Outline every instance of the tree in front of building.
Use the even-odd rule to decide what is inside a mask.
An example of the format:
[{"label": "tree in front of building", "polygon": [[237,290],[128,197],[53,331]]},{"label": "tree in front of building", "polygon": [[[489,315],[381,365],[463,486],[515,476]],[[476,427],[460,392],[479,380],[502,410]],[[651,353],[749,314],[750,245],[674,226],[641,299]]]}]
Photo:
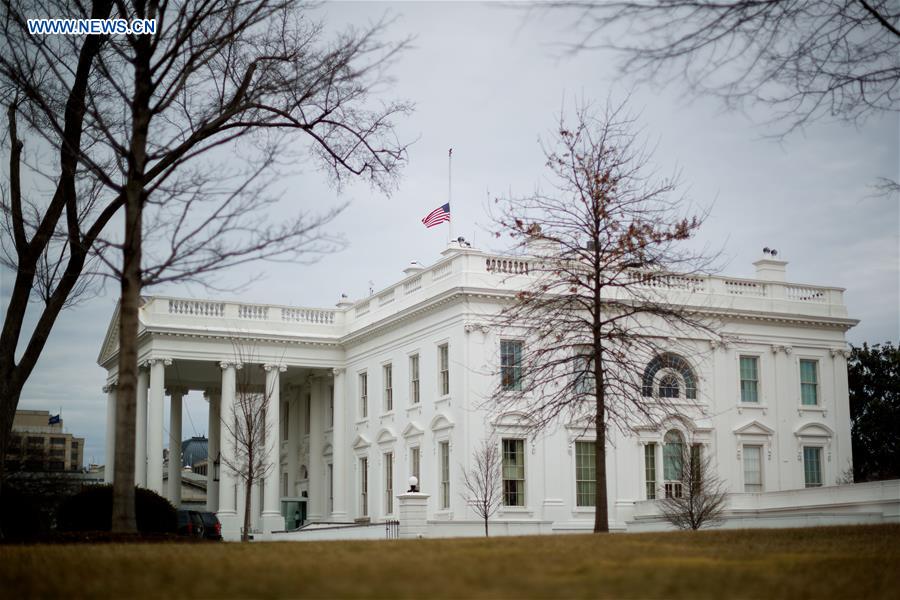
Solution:
[{"label": "tree in front of building", "polygon": [[476,514],[484,523],[485,536],[489,537],[489,520],[500,507],[502,498],[501,484],[502,480],[501,466],[502,462],[499,447],[497,440],[489,437],[482,440],[472,453],[472,462],[467,469],[464,465],[462,471],[464,489],[463,498]]},{"label": "tree in front of building", "polygon": [[257,362],[255,347],[235,341],[234,347],[235,365],[239,367],[235,379],[234,404],[230,407],[223,407],[222,419],[230,450],[220,454],[220,461],[244,487],[243,524],[240,540],[249,542],[252,523],[253,491],[261,488],[266,477],[278,477],[278,471],[269,459],[266,450],[267,439],[275,432],[267,409],[271,398],[275,391],[267,381],[261,381],[261,374],[252,368]]},{"label": "tree in front of building", "polygon": [[[318,210],[299,196],[278,209],[285,166],[320,169],[338,184],[357,177],[390,192],[406,159],[406,145],[395,136],[394,121],[412,109],[406,102],[373,102],[391,59],[406,46],[406,40],[383,42],[384,22],[330,35],[307,3],[262,0],[170,3],[153,0],[75,2],[47,0],[4,3],[0,9],[0,94],[9,125],[9,171],[0,204],[0,262],[14,274],[0,336],[0,454],[5,450],[19,397],[40,356],[61,311],[91,289],[89,273],[111,275],[120,285],[118,369],[113,528],[118,532],[134,532],[134,446],[136,405],[138,313],[142,291],[149,285],[179,281],[208,281],[209,275],[251,261],[277,258],[299,260],[334,247],[320,230],[340,210]],[[31,35],[28,19],[49,14],[84,19],[155,19],[156,30],[146,35]]]},{"label": "tree in front of building", "polygon": [[677,338],[715,337],[714,327],[701,312],[680,303],[698,285],[696,275],[710,266],[712,258],[692,251],[687,243],[695,235],[704,218],[690,214],[682,198],[676,195],[677,178],[657,178],[652,170],[649,155],[636,136],[634,119],[627,115],[625,104],[608,104],[602,111],[580,106],[571,124],[562,116],[549,147],[545,147],[546,164],[551,180],[550,189],[522,198],[498,199],[494,217],[497,237],[510,236],[521,259],[517,268],[507,270],[520,287],[496,320],[496,329],[508,339],[501,340],[499,385],[492,397],[500,409],[523,412],[532,431],[562,421],[595,432],[594,457],[595,494],[585,501],[595,506],[594,532],[608,532],[606,455],[608,429],[614,425],[627,432],[639,422],[657,422],[665,415],[684,410],[685,399],[690,404],[696,396],[676,398],[677,394],[646,393],[642,376],[649,360],[677,348],[682,355],[697,352],[692,345],[680,343]]},{"label": "tree in front of building", "polygon": [[665,490],[665,497],[658,501],[659,508],[664,518],[675,527],[686,530],[695,530],[720,524],[728,496],[725,484],[718,476],[714,467],[712,454],[704,451],[702,444],[687,444],[683,443],[666,443],[663,451],[668,454],[664,457],[665,469],[672,470],[664,477],[674,483],[666,484],[672,487]]},{"label": "tree in front of building", "polygon": [[887,342],[870,346],[865,343],[860,347],[852,347],[848,363],[848,377],[854,478],[857,482],[900,478],[900,440],[897,435],[900,430],[900,347]]}]

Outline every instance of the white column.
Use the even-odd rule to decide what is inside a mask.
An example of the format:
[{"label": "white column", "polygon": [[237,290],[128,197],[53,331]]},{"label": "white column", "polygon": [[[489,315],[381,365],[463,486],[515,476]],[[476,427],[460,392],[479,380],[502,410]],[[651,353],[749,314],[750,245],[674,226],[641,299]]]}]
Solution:
[{"label": "white column", "polygon": [[114,472],[115,444],[116,414],[117,390],[117,385],[113,383],[103,387],[103,391],[107,394],[106,452],[106,456],[104,468],[104,483],[112,483]]},{"label": "white column", "polygon": [[234,474],[228,464],[234,458],[234,440],[229,425],[233,426],[234,420],[233,409],[236,391],[236,371],[241,365],[233,363],[221,362],[220,366],[222,370],[221,400],[220,405],[219,438],[221,453],[219,472],[218,501],[218,509],[217,514],[222,527],[222,534],[225,539],[232,540],[239,539],[241,525],[237,515],[235,481]]},{"label": "white column", "polygon": [[287,422],[286,424],[288,436],[287,443],[287,462],[288,496],[293,497],[297,496],[296,486],[299,456],[299,442],[301,433],[299,415],[301,402],[300,399],[300,388],[292,385],[287,404]]},{"label": "white column", "polygon": [[316,377],[312,379],[310,387],[310,422],[308,478],[308,518],[312,521],[322,521],[324,514],[324,507],[323,503],[324,495],[324,483],[322,454],[324,446],[324,426],[322,414],[323,406],[323,396],[322,389],[325,387],[321,378]]},{"label": "white column", "polygon": [[284,520],[281,514],[280,505],[281,494],[280,483],[282,471],[280,461],[280,373],[285,372],[287,367],[280,365],[266,364],[264,368],[266,372],[265,452],[266,462],[268,469],[264,481],[263,501],[261,525],[264,533],[284,529]]},{"label": "white column", "polygon": [[167,498],[176,508],[180,507],[181,501],[182,445],[182,411],[183,397],[187,390],[180,388],[173,388],[169,390],[170,400],[169,452]]},{"label": "white column", "polygon": [[220,451],[221,427],[221,392],[217,388],[206,391],[206,396],[209,403],[208,418],[208,448],[207,471],[207,501],[206,510],[210,512],[217,512],[219,505],[219,481],[216,474],[217,463],[220,472],[222,467],[219,455]]},{"label": "white column", "polygon": [[333,371],[333,396],[334,415],[332,447],[333,505],[332,519],[336,521],[343,521],[347,519],[346,482],[349,469],[347,463],[346,433],[345,429],[346,423],[347,404],[345,396],[345,369],[336,367]]},{"label": "white column", "polygon": [[135,446],[135,484],[142,487],[147,487],[147,405],[149,378],[149,374],[146,368],[139,368],[136,393],[136,423]]},{"label": "white column", "polygon": [[150,370],[150,384],[147,402],[148,415],[147,420],[147,488],[161,495],[164,494],[162,481],[163,443],[163,422],[165,393],[165,366],[170,365],[172,360],[166,359],[152,359]]}]

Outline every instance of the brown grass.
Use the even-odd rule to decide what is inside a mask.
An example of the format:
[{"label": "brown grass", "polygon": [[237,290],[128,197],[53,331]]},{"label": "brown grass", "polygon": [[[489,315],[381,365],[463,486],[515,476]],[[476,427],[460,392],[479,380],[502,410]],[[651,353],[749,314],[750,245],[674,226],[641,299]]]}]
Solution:
[{"label": "brown grass", "polygon": [[588,598],[611,597],[634,598],[896,598],[900,583],[900,525],[778,530],[754,530],[643,534],[579,535],[479,539],[340,542],[224,544],[137,544],[0,546],[0,593],[6,598],[43,597],[75,597],[234,598],[257,597],[327,598],[340,597],[393,598]]}]

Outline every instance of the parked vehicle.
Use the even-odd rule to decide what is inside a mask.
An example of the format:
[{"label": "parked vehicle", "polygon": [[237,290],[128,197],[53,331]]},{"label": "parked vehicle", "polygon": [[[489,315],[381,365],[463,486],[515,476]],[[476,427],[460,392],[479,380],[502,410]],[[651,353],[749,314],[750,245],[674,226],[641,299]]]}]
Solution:
[{"label": "parked vehicle", "polygon": [[197,511],[181,509],[177,511],[178,523],[178,531],[179,535],[184,535],[190,537],[203,539],[204,535],[204,523],[201,514]]},{"label": "parked vehicle", "polygon": [[203,522],[204,532],[204,538],[210,540],[222,540],[221,529],[221,525],[215,513],[211,512],[199,512]]}]

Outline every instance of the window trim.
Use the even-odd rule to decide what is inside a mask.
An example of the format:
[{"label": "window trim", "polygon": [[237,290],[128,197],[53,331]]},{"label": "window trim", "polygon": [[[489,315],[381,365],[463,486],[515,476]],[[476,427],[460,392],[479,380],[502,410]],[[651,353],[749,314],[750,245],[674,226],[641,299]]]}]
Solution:
[{"label": "window trim", "polygon": [[[825,472],[825,450],[824,445],[812,443],[804,443],[802,447],[802,460],[801,462],[803,474],[804,488],[820,488],[825,486],[826,475]],[[806,451],[809,449],[815,449],[817,457],[819,481],[817,484],[810,484],[807,480],[807,460]]]},{"label": "window trim", "polygon": [[358,456],[357,461],[358,475],[357,479],[358,485],[358,498],[359,504],[358,506],[360,517],[365,518],[370,516],[369,509],[369,472],[369,458],[367,454]]},{"label": "window trim", "polygon": [[[741,443],[741,468],[743,488],[743,493],[761,493],[765,491],[765,471],[764,464],[765,448],[763,443]],[[753,448],[758,451],[759,477],[759,484],[749,484],[747,480],[747,448]],[[759,485],[759,490],[748,490],[747,485]]]},{"label": "window trim", "polygon": [[[527,463],[526,441],[525,437],[511,436],[509,437],[502,437],[500,441],[501,446],[500,450],[501,458],[501,504],[502,508],[506,510],[527,509],[528,505],[527,480]],[[507,479],[505,466],[506,458],[506,454],[504,446],[508,442],[516,442],[521,444],[521,469],[522,479]],[[521,491],[515,490],[516,497],[521,497],[521,503],[511,504],[507,503],[506,481],[521,482]]]},{"label": "window trim", "polygon": [[[646,500],[655,500],[659,498],[659,463],[658,454],[662,444],[655,441],[649,441],[643,444],[644,451],[642,475],[643,475],[644,493]],[[647,463],[647,457],[652,457],[653,461],[652,469],[653,471],[653,480],[648,478],[650,467]]]},{"label": "window trim", "polygon": [[[742,352],[737,354],[737,375],[738,397],[738,404],[742,406],[759,407],[764,405],[764,400],[762,378],[762,355],[758,353],[746,352]],[[756,401],[748,401],[744,400],[743,389],[743,382],[741,365],[741,361],[746,358],[749,359],[754,359],[756,363],[756,380],[755,378]]]},{"label": "window trim", "polygon": [[[522,356],[524,349],[524,340],[516,337],[504,337],[499,340],[500,368],[500,387],[505,392],[522,392],[523,377]],[[508,365],[504,364],[504,344],[518,344],[519,352],[519,359],[518,364]],[[506,371],[512,368],[512,373],[514,377],[511,385],[506,385]]]},{"label": "window trim", "polygon": [[393,363],[389,361],[382,364],[382,414],[388,414],[393,413],[394,408],[393,381]]},{"label": "window trim", "polygon": [[394,501],[393,497],[394,491],[394,460],[395,458],[393,449],[382,454],[383,468],[383,480],[384,486],[383,511],[385,516],[389,516],[394,514]]},{"label": "window trim", "polygon": [[410,406],[418,406],[421,402],[421,361],[419,352],[416,352],[408,355],[409,381]]},{"label": "window trim", "polygon": [[368,420],[368,370],[363,370],[358,372],[357,382],[358,400],[357,411],[358,409],[359,420]]},{"label": "window trim", "polygon": [[[822,362],[820,358],[816,356],[798,356],[797,361],[797,374],[798,380],[799,402],[800,408],[804,410],[817,410],[822,409],[824,405],[822,391]],[[814,383],[804,383],[803,378],[803,368],[802,366],[804,362],[812,363],[815,367],[815,375],[816,379]],[[811,404],[804,403],[803,390],[805,385],[814,385],[815,395],[815,403]]]},{"label": "window trim", "polygon": [[438,484],[438,510],[444,512],[450,512],[451,502],[452,480],[450,459],[451,451],[449,438],[437,440]]},{"label": "window trim", "polygon": [[[437,390],[439,399],[444,399],[450,397],[450,367],[449,340],[445,340],[437,343]],[[446,351],[446,369],[444,369],[442,352]]]},{"label": "window trim", "polygon": [[[597,482],[596,477],[596,464],[592,464],[593,474],[593,479],[579,479],[578,452],[579,444],[591,446],[590,458],[592,463],[594,463],[596,447],[596,439],[575,439],[573,446],[573,455],[575,459],[574,467],[575,471],[574,481],[575,485],[575,509],[595,509],[596,505],[597,491],[596,486]],[[579,482],[584,482],[588,483],[592,481],[594,485],[592,504],[583,504],[579,503]]]}]

